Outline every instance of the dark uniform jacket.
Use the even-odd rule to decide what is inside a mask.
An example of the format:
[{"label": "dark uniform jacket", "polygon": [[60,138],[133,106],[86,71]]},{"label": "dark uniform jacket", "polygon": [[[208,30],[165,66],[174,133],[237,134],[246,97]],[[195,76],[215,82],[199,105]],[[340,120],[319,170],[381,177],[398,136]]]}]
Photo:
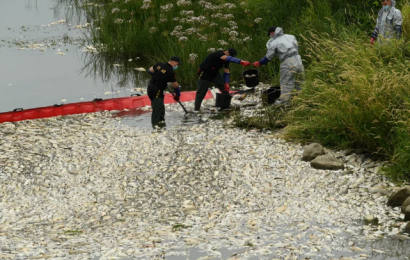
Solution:
[{"label": "dark uniform jacket", "polygon": [[205,59],[200,65],[200,67],[198,71],[200,78],[204,80],[211,81],[218,75],[219,71],[222,67],[229,69],[229,62],[222,60],[221,57],[226,55],[222,50],[221,51],[217,51],[209,54]]},{"label": "dark uniform jacket", "polygon": [[167,85],[169,82],[173,83],[177,81],[176,79],[176,75],[174,71],[172,66],[168,63],[157,63],[157,64],[153,66],[154,72],[148,88],[148,95],[151,100],[155,98],[163,98],[164,96],[164,91],[167,87]]}]

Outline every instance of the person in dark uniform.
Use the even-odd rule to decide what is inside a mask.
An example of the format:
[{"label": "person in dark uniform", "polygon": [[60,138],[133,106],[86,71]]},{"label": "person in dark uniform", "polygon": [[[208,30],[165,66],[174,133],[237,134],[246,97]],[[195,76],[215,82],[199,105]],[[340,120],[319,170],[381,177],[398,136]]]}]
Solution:
[{"label": "person in dark uniform", "polygon": [[178,102],[181,95],[180,87],[176,79],[176,75],[174,71],[178,68],[178,65],[182,65],[179,57],[173,55],[168,63],[158,63],[149,69],[147,72],[153,76],[148,87],[147,91],[149,97],[151,101],[152,111],[152,116],[151,120],[153,127],[158,126],[165,127],[165,118],[164,93],[163,93],[166,88],[168,83],[171,82],[174,89],[175,94],[174,99]]},{"label": "person in dark uniform", "polygon": [[[245,61],[235,58],[237,54],[236,50],[232,48],[227,49],[229,50],[222,50],[210,53],[200,65],[198,72],[199,78],[195,102],[195,106],[194,111],[199,113],[201,106],[202,102],[205,97],[211,82],[215,84],[222,93],[229,93],[230,88],[229,85],[230,78],[229,69],[229,64],[231,62],[243,65],[244,67],[252,65],[249,61]],[[224,73],[223,75],[218,71],[224,66]]]}]

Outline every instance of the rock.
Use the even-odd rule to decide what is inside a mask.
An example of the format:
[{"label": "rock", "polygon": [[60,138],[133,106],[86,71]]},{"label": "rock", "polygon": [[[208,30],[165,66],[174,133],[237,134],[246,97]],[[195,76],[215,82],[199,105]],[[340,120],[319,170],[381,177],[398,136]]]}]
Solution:
[{"label": "rock", "polygon": [[406,221],[410,221],[410,206],[408,206],[405,210],[404,215],[405,213],[405,217],[404,220]]},{"label": "rock", "polygon": [[390,196],[388,200],[387,205],[391,207],[401,207],[407,198],[410,197],[410,186],[406,186],[402,188],[401,188],[395,192]]},{"label": "rock", "polygon": [[410,206],[410,197],[408,197],[403,204],[401,210],[402,213],[404,214],[407,207]]},{"label": "rock", "polygon": [[311,162],[311,167],[316,168],[314,169],[331,170],[343,170],[344,168],[344,166],[342,162],[334,157],[333,157],[329,155],[323,155],[316,158],[312,161]]},{"label": "rock", "polygon": [[370,190],[371,193],[375,193],[378,194],[376,193],[383,195],[388,195],[389,193],[389,191],[385,189],[384,188],[379,186],[374,186],[376,187],[372,187]]},{"label": "rock", "polygon": [[317,157],[325,154],[324,149],[320,144],[316,143],[312,143],[304,148],[304,150],[302,160],[305,161],[311,161]]},{"label": "rock", "polygon": [[405,226],[404,231],[405,232],[406,232],[410,234],[410,222]]}]

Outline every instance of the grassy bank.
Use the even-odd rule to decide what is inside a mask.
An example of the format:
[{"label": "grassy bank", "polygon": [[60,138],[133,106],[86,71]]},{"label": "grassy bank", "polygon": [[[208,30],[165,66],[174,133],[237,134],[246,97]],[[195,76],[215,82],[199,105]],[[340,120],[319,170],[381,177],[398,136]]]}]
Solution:
[{"label": "grassy bank", "polygon": [[352,39],[348,41],[336,41],[312,34],[312,39],[317,39],[307,44],[312,62],[307,75],[307,80],[303,91],[295,99],[294,109],[288,115],[290,123],[288,137],[302,139],[306,141],[318,141],[327,146],[342,148],[359,148],[393,161],[394,166],[388,171],[397,178],[410,178],[410,173],[410,154],[407,148],[410,138],[408,131],[410,120],[410,59],[410,45],[401,41],[393,41],[371,48],[368,43],[367,38]]}]

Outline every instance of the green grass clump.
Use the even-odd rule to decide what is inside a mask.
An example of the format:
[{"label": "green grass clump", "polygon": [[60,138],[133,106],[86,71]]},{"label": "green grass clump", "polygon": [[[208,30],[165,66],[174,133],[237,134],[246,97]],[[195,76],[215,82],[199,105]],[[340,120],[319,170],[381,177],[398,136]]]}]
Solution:
[{"label": "green grass clump", "polygon": [[410,122],[410,44],[399,41],[392,41],[371,48],[368,43],[367,38],[352,39],[348,41],[332,40],[324,36],[320,36],[312,33],[311,39],[317,39],[308,43],[309,57],[312,63],[306,75],[307,79],[302,92],[294,99],[295,107],[288,117],[291,122],[288,133],[288,137],[302,139],[306,141],[317,141],[327,146],[342,148],[356,148],[365,149],[369,152],[392,160],[393,164],[387,171],[397,178],[410,178],[410,152],[409,148],[410,142],[409,128]]}]

